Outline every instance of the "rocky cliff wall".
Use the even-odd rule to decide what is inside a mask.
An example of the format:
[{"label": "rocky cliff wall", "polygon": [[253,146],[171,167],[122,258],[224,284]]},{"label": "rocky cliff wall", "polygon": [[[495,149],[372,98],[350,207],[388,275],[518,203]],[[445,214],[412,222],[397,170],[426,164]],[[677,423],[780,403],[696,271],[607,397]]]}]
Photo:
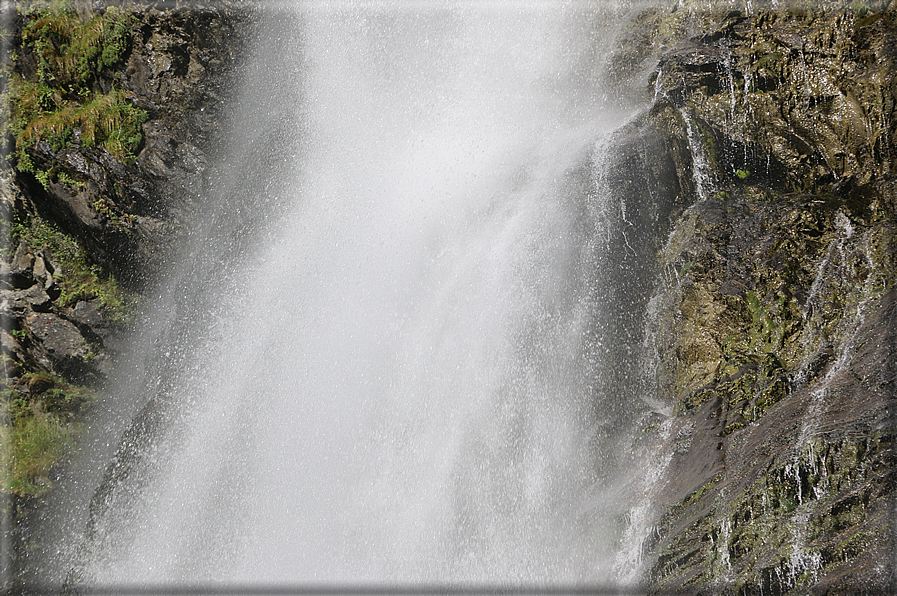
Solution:
[{"label": "rocky cliff wall", "polygon": [[3,364],[3,453],[4,535],[0,577],[10,582],[17,565],[14,557],[28,549],[27,518],[53,484],[54,469],[77,434],[81,413],[106,378],[111,363],[127,335],[134,307],[170,259],[191,213],[209,185],[209,165],[224,129],[222,108],[232,87],[242,48],[252,34],[253,11],[240,2],[220,1],[201,8],[190,2],[76,2],[24,2],[4,4],[2,50],[4,158],[0,166],[0,208],[7,244],[0,261]]},{"label": "rocky cliff wall", "polygon": [[674,415],[667,450],[672,458],[652,494],[657,518],[643,552],[647,586],[657,592],[754,594],[807,593],[886,593],[894,588],[894,401],[897,394],[897,304],[897,220],[895,216],[895,50],[897,46],[897,3],[792,3],[681,3],[647,5],[632,22],[625,36],[639,43],[615,55],[615,75],[624,81],[643,74],[654,65],[644,92],[653,102],[644,118],[690,148],[691,164],[678,173],[695,185],[694,203],[672,222],[672,229],[657,257],[663,273],[649,307],[645,349],[655,365],[659,392]]},{"label": "rocky cliff wall", "polygon": [[[669,0],[636,6],[607,73],[620,91],[652,106],[620,134],[616,179],[621,197],[652,226],[644,239],[659,282],[641,288],[648,313],[643,345],[669,426],[650,425],[640,440],[665,427],[669,464],[650,492],[656,518],[641,557],[648,590],[699,593],[881,593],[893,588],[895,333],[897,322],[894,159],[896,142],[894,68],[897,3],[830,1],[788,5],[783,2]],[[206,184],[215,132],[249,16],[236,4],[186,11],[171,3],[126,5],[101,13],[93,4],[74,2],[67,27],[93,26],[110,50],[92,53],[77,77],[60,55],[64,27],[37,11],[5,15],[4,75],[8,90],[19,86],[18,113],[32,115],[6,131],[10,161],[4,166],[0,206],[12,222],[13,241],[3,257],[3,339],[8,444],[24,448],[4,457],[22,460],[38,429],[55,437],[37,449],[40,458],[3,480],[12,508],[26,512],[52,483],[51,467],[90,393],[82,385],[100,384],[126,326],[128,302],[160,268]],[[100,99],[118,110],[122,130],[136,122],[140,132],[122,140],[95,130],[85,107]],[[6,516],[5,534],[27,540]],[[48,85],[47,72],[69,87]],[[654,172],[642,180],[627,174]]]}]

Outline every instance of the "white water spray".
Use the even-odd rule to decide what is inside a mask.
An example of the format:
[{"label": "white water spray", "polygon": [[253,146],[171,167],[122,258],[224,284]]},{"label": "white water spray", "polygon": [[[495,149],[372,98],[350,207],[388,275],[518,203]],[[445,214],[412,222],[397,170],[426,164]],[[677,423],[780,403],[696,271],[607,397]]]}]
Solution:
[{"label": "white water spray", "polygon": [[[323,3],[289,15],[272,15],[250,72],[268,72],[272,79],[252,82],[242,101],[248,106],[268,105],[277,118],[276,135],[286,146],[264,180],[224,180],[234,186],[198,228],[191,249],[208,256],[185,265],[162,303],[173,305],[174,318],[149,325],[160,339],[180,338],[158,350],[162,367],[128,379],[157,393],[125,441],[94,500],[87,537],[74,557],[69,582],[105,586],[210,583],[415,582],[605,583],[615,581],[612,571],[629,479],[603,476],[596,462],[632,428],[614,428],[621,414],[603,411],[612,398],[598,374],[617,365],[599,361],[618,338],[596,329],[595,276],[594,237],[618,232],[596,229],[588,204],[594,200],[595,141],[626,118],[598,104],[596,55],[612,40],[611,10],[582,5],[462,3],[441,8]],[[593,505],[602,484],[615,484],[622,502]],[[240,232],[256,214],[264,224],[255,236]],[[271,52],[287,72],[270,71]],[[231,155],[259,160],[245,146]],[[194,311],[182,302],[201,296]],[[253,196],[266,199],[253,214]]]}]

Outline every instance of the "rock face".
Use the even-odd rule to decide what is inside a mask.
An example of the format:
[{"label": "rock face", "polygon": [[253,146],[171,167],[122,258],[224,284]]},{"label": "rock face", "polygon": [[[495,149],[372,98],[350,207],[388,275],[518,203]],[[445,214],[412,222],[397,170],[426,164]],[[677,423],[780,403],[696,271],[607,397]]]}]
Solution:
[{"label": "rock face", "polygon": [[[624,262],[634,311],[644,308],[648,320],[601,315],[629,342],[615,353],[615,384],[635,383],[640,372],[630,355],[642,349],[658,396],[657,413],[639,440],[659,442],[670,460],[650,491],[655,517],[640,557],[646,590],[712,594],[875,593],[894,591],[895,398],[897,394],[897,114],[897,1],[818,0],[811,5],[759,0],[673,0],[645,3],[622,32],[607,76],[618,91],[643,98],[652,106],[616,136],[608,184],[625,207],[634,242],[607,248]],[[87,132],[76,126],[62,145],[41,137],[21,148],[32,169],[0,169],[0,215],[27,228],[0,261],[3,363],[9,400],[69,420],[77,415],[79,384],[100,384],[127,328],[119,319],[102,275],[113,273],[126,288],[142,289],[164,265],[168,249],[177,242],[193,203],[205,190],[220,111],[250,18],[238,3],[215,2],[214,7],[181,9],[171,3],[122,5],[132,23],[119,60],[96,71],[85,90],[122,93],[131,109],[141,110],[139,143],[130,157],[84,141]],[[51,483],[45,469],[11,491],[20,518]],[[37,79],[39,59],[24,50],[17,63],[5,55],[6,75]],[[103,4],[76,0],[73,6],[83,20],[96,17]],[[13,16],[15,44],[23,49],[27,15]],[[150,405],[136,425],[152,426],[158,417]],[[16,562],[0,561],[2,577]],[[11,538],[24,544],[21,524]],[[637,408],[620,407],[620,417]]]},{"label": "rock face", "polygon": [[[646,580],[652,591],[681,590],[706,593],[882,593],[893,587],[894,412],[897,389],[895,342],[897,194],[894,180],[897,90],[893,77],[897,30],[897,5],[891,2],[857,5],[833,2],[807,7],[703,10],[648,8],[634,20],[628,36],[669,49],[639,54],[658,61],[647,90],[655,98],[646,118],[692,148],[690,172],[698,200],[672,223],[672,231],[656,257],[664,274],[651,301],[646,347],[656,363],[658,389],[674,415],[669,442],[670,462],[653,495],[659,520],[644,547]],[[623,78],[644,68],[622,51],[616,73]]]},{"label": "rock face", "polygon": [[[163,265],[167,249],[176,239],[185,216],[207,187],[206,171],[210,141],[218,131],[223,103],[237,59],[246,13],[237,3],[218,2],[215,8],[199,9],[160,10],[135,4],[126,5],[134,19],[126,58],[111,71],[102,73],[127,93],[128,101],[147,115],[142,127],[142,140],[134,158],[125,160],[100,147],[81,146],[79,129],[74,130],[70,142],[56,151],[44,140],[24,148],[37,171],[51,174],[41,182],[35,174],[19,172],[17,182],[24,188],[38,214],[57,223],[65,231],[78,238],[98,265],[115,274],[126,285],[140,289]],[[96,85],[103,87],[112,83],[100,80]]]},{"label": "rock face", "polygon": [[[184,216],[206,188],[205,169],[221,117],[221,110],[237,58],[249,15],[238,3],[218,2],[213,9],[157,9],[151,4],[127,3],[118,10],[128,14],[127,49],[118,62],[84,83],[83,95],[121,87],[132,105],[147,113],[137,153],[129,158],[113,155],[107,148],[81,143],[82,129],[75,127],[60,148],[43,139],[20,147],[12,161],[29,159],[28,168],[2,165],[2,216],[20,226],[12,232],[22,238],[3,262],[4,328],[23,340],[8,343],[26,347],[6,354],[30,370],[36,361],[39,368],[78,381],[102,378],[102,354],[116,343],[115,330],[124,331],[101,288],[73,281],[79,274],[94,273],[97,283],[111,273],[123,288],[141,290],[163,266],[170,247],[180,233]],[[40,75],[33,47],[26,43],[24,28],[40,18],[37,12],[5,16],[16,26],[14,33],[23,58],[14,62],[7,54],[5,77],[27,81]],[[82,22],[96,17],[106,10],[101,3],[74,3]],[[74,364],[83,354],[91,355],[91,363]],[[76,264],[65,262],[64,249],[69,249]],[[42,221],[40,230],[30,224],[38,219]]]},{"label": "rock face", "polygon": [[[208,186],[207,166],[213,155],[227,95],[245,37],[251,33],[251,11],[239,1],[219,1],[208,7],[137,1],[108,3],[79,1],[3,4],[4,40],[1,50],[3,88],[11,88],[10,130],[0,168],[0,219],[14,240],[0,258],[0,308],[5,400],[2,452],[5,470],[0,476],[0,491],[9,500],[3,508],[4,547],[0,561],[0,577],[11,581],[21,566],[16,560],[27,548],[27,519],[52,484],[52,468],[75,435],[79,412],[92,401],[91,388],[101,387],[129,329],[128,319],[134,302],[162,270],[183,229],[185,219]],[[96,131],[108,124],[108,138],[136,127],[117,152],[110,142],[100,143]],[[34,429],[39,427],[49,439],[37,445]],[[73,75],[67,64],[86,64]],[[76,46],[98,30],[103,35]]]}]

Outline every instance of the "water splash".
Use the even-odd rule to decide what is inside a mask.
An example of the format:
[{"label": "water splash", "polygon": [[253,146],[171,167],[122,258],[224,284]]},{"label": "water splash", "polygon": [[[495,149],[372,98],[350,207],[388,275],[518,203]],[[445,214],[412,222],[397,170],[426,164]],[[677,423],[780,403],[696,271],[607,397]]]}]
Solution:
[{"label": "water splash", "polygon": [[628,513],[626,526],[614,562],[613,571],[619,582],[624,585],[635,585],[644,574],[645,556],[652,540],[656,538],[657,526],[659,520],[658,499],[659,480],[667,468],[672,457],[672,452],[667,449],[672,431],[674,418],[668,417],[658,422],[656,421],[643,431],[646,441],[640,454],[642,461],[646,462],[645,468],[637,480],[636,501]]},{"label": "water splash", "polygon": [[[616,289],[646,248],[625,234],[643,234],[627,202],[608,198],[610,222],[594,216],[602,186],[597,181],[604,155],[594,144],[625,118],[595,103],[594,75],[582,71],[583,56],[594,56],[614,15],[553,5],[503,11],[462,3],[441,9],[390,10],[388,5],[320,5],[308,13],[282,12],[266,17],[255,66],[261,69],[279,51],[276,70],[247,90],[245,102],[271,109],[276,166],[259,179],[234,173],[194,236],[188,264],[174,274],[159,313],[135,351],[155,363],[129,372],[128,382],[153,397],[130,408],[133,419],[86,512],[88,533],[69,570],[70,585],[309,582],[488,581],[544,583],[608,582],[621,526],[617,515],[600,516],[602,506],[625,513],[633,493],[632,411],[645,409],[619,390],[637,365],[644,304]],[[625,271],[598,239],[607,224],[618,226],[612,236],[632,251]],[[260,217],[248,223],[257,196],[266,198]],[[620,502],[598,487],[619,485]],[[268,162],[243,144],[252,164]]]}]

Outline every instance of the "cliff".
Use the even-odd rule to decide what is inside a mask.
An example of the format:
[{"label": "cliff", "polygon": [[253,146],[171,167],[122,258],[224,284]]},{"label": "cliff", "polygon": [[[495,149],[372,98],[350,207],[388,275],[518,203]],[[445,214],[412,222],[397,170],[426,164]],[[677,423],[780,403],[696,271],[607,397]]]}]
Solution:
[{"label": "cliff", "polygon": [[[683,186],[693,184],[696,201],[670,223],[672,228],[657,256],[663,276],[650,300],[645,346],[656,365],[657,387],[674,416],[666,450],[671,459],[652,495],[658,520],[643,553],[648,583],[652,591],[681,590],[697,593],[883,593],[893,588],[894,411],[897,333],[895,211],[895,60],[897,3],[831,3],[781,8],[753,6],[753,10],[690,10],[685,6],[651,6],[636,17],[625,35],[640,42],[644,60],[657,60],[647,85],[654,102],[643,119],[658,130],[669,146],[688,147],[692,162],[677,172]],[[617,54],[616,72],[622,79],[645,68],[631,49]]]},{"label": "cliff", "polygon": [[168,2],[34,2],[4,3],[2,55],[4,158],[0,166],[0,218],[6,243],[0,260],[3,366],[2,472],[4,549],[0,575],[8,581],[18,566],[14,559],[30,547],[26,520],[52,485],[53,471],[78,435],[81,416],[105,381],[112,361],[126,341],[134,311],[182,237],[185,217],[207,189],[222,113],[242,45],[251,33],[251,12],[238,2],[218,2],[208,8]]},{"label": "cliff", "polygon": [[[647,495],[654,513],[639,558],[648,591],[700,593],[881,593],[894,588],[894,399],[897,392],[897,222],[895,101],[897,1],[831,1],[802,6],[754,1],[646,2],[623,30],[607,76],[620,92],[651,107],[619,132],[612,181],[633,220],[644,222],[630,266],[660,273],[635,289],[647,319],[618,323],[642,345],[659,414],[642,436],[662,443],[667,464]],[[183,222],[209,183],[215,136],[241,45],[251,33],[251,14],[235,2],[187,10],[176,5],[127,3],[100,11],[86,1],[62,12],[35,1],[4,17],[3,77],[9,101],[0,202],[11,242],[0,260],[5,383],[4,458],[12,463],[2,481],[8,499],[4,532],[26,549],[25,526],[16,526],[52,486],[52,468],[76,434],[79,413],[103,381],[128,331],[128,316],[183,234]]]}]

